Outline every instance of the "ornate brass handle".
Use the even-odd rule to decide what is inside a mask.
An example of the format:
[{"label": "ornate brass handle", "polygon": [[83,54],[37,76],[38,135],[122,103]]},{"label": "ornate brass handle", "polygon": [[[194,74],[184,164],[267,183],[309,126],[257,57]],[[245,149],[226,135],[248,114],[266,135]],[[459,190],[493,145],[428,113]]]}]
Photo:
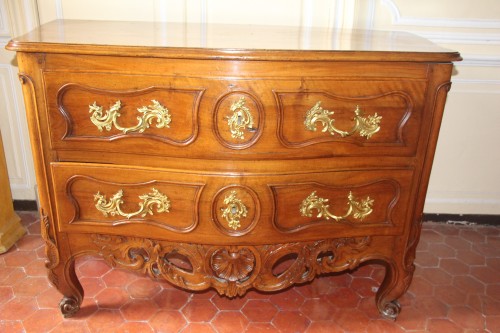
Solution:
[{"label": "ornate brass handle", "polygon": [[168,128],[171,121],[171,117],[167,108],[163,107],[157,100],[152,100],[152,105],[140,107],[136,110],[141,114],[137,118],[139,122],[136,126],[126,128],[121,126],[117,122],[117,118],[121,116],[119,111],[121,108],[121,102],[119,99],[112,107],[103,114],[103,110],[102,106],[97,105],[96,102],[89,106],[89,111],[91,114],[90,118],[93,124],[101,131],[105,128],[109,132],[113,125],[117,129],[121,131],[125,134],[131,132],[136,132],[141,133],[143,132],[152,125],[153,120],[156,119],[156,128]]},{"label": "ornate brass handle", "polygon": [[248,211],[247,208],[239,198],[237,198],[237,191],[231,191],[229,195],[224,198],[224,204],[227,205],[225,208],[221,208],[222,213],[222,217],[225,218],[228,223],[228,226],[236,231],[240,226],[241,227],[240,223],[240,219],[247,216]]},{"label": "ornate brass handle", "polygon": [[107,217],[108,215],[115,216],[122,216],[128,219],[135,216],[145,217],[147,214],[154,215],[153,208],[156,204],[156,212],[159,213],[169,212],[170,204],[168,197],[157,190],[158,189],[153,188],[151,193],[140,195],[139,198],[143,201],[139,203],[140,208],[136,212],[128,213],[123,212],[120,206],[123,202],[122,198],[123,196],[123,190],[120,190],[112,196],[108,202],[105,195],[100,194],[100,192],[96,193],[94,196],[95,207]]},{"label": "ornate brass handle", "polygon": [[245,98],[241,97],[239,100],[231,105],[230,111],[234,113],[230,116],[226,117],[231,134],[231,137],[238,139],[244,139],[244,130],[255,131],[254,127],[253,129],[254,122],[253,118],[248,107],[245,106]]},{"label": "ornate brass handle", "polygon": [[382,117],[377,115],[377,113],[363,118],[363,112],[357,105],[354,113],[355,115],[353,119],[355,123],[353,127],[348,131],[344,131],[336,128],[333,124],[335,120],[329,117],[335,113],[331,111],[321,108],[321,101],[318,101],[307,113],[304,123],[307,130],[312,131],[317,131],[316,124],[319,121],[323,126],[322,132],[329,132],[332,136],[336,133],[343,137],[350,136],[359,131],[359,135],[368,139],[374,134],[380,130],[380,124]]},{"label": "ornate brass handle", "polygon": [[331,218],[337,221],[344,219],[351,215],[356,219],[363,220],[367,216],[371,214],[373,210],[372,208],[374,200],[369,197],[360,201],[357,200],[351,192],[349,192],[348,199],[348,210],[346,214],[339,216],[334,215],[328,211],[329,205],[327,204],[329,200],[317,196],[314,190],[307,198],[302,201],[300,208],[301,215],[307,217],[312,217],[312,210],[318,210],[317,218],[325,217],[327,220]]}]

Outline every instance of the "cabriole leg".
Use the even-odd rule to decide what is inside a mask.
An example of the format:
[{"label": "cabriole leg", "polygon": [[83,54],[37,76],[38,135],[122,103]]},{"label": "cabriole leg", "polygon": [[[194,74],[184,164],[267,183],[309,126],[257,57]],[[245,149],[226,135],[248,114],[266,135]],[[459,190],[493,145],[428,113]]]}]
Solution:
[{"label": "cabriole leg", "polygon": [[49,278],[54,286],[58,289],[59,292],[63,294],[63,297],[59,304],[60,310],[64,317],[67,318],[72,316],[79,311],[83,298],[83,289],[75,273],[75,268],[74,259],[69,259],[69,260],[55,267],[49,271]]},{"label": "cabriole leg", "polygon": [[397,264],[394,260],[386,263],[386,275],[376,295],[376,303],[379,311],[384,318],[395,320],[399,313],[401,308],[398,300],[408,289],[414,270],[414,266],[413,264],[405,268],[403,264]]},{"label": "cabriole leg", "polygon": [[62,313],[65,317],[70,317],[78,311],[82,302],[84,293],[75,271],[75,265],[74,258],[61,255],[64,253],[70,253],[69,249],[60,252],[58,247],[56,246],[55,237],[52,236],[50,220],[42,208],[41,212],[41,234],[42,238],[45,242],[45,253],[47,258],[46,267],[48,270],[48,277],[51,282],[56,288],[64,296],[59,305]]}]

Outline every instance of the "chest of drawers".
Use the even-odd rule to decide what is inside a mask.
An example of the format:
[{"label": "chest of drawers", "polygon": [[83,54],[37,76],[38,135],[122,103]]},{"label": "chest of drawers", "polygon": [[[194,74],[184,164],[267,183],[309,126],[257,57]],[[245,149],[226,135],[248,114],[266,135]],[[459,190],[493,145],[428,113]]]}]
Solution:
[{"label": "chest of drawers", "polygon": [[65,317],[78,311],[84,292],[74,271],[74,259],[85,254],[99,254],[112,266],[139,271],[189,290],[215,289],[228,297],[242,295],[250,288],[271,292],[311,280],[320,274],[354,269],[363,262],[378,262],[386,267],[386,276],[376,295],[376,305],[384,317],[396,318],[400,308],[397,301],[410,284],[425,195],[454,60],[461,60],[458,53],[445,50],[419,38],[401,33],[367,32],[335,32],[320,29],[298,30],[277,27],[207,26],[121,22],[55,21],[10,42],[6,48],[16,51],[24,94],[38,181],[43,236],[46,243],[48,277],[64,296],[60,308]]}]

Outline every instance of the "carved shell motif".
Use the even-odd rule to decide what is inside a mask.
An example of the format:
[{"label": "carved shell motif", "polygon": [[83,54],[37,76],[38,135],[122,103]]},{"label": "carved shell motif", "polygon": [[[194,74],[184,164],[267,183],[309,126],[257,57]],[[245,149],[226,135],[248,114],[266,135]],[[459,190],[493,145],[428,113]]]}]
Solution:
[{"label": "carved shell motif", "polygon": [[243,248],[228,248],[230,249],[222,248],[214,252],[211,258],[211,266],[216,276],[223,279],[234,282],[243,280],[253,271],[255,263],[255,258],[253,253],[249,249]]}]

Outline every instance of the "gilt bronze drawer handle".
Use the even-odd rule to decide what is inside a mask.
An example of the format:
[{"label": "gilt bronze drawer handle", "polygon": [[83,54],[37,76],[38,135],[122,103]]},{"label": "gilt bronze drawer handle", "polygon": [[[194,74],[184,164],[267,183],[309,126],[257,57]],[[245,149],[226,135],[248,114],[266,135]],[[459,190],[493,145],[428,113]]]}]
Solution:
[{"label": "gilt bronze drawer handle", "polygon": [[335,120],[329,117],[335,113],[331,111],[321,108],[321,101],[318,101],[307,113],[304,123],[307,130],[312,131],[317,131],[316,124],[319,121],[323,126],[322,132],[329,132],[332,136],[336,133],[343,137],[350,136],[359,131],[359,135],[368,139],[380,130],[380,124],[382,117],[376,114],[364,117],[363,116],[363,112],[357,105],[355,111],[354,110],[355,115],[353,119],[355,123],[351,130],[345,131],[336,128],[333,124]]},{"label": "gilt bronze drawer handle", "polygon": [[312,210],[318,210],[317,218],[323,217],[327,220],[331,218],[337,221],[344,219],[351,215],[356,219],[363,220],[364,218],[372,213],[374,200],[369,197],[360,201],[357,200],[351,192],[349,192],[348,199],[348,210],[346,214],[339,216],[334,215],[328,211],[329,205],[327,204],[329,200],[317,196],[314,190],[307,198],[302,201],[300,208],[301,215],[305,217],[312,217]]},{"label": "gilt bronze drawer handle", "polygon": [[239,198],[237,198],[237,191],[231,191],[229,195],[224,198],[224,204],[227,205],[225,208],[221,208],[222,213],[222,217],[225,218],[228,223],[229,228],[236,230],[241,227],[240,223],[240,219],[247,216],[248,211],[247,208]]},{"label": "gilt bronze drawer handle", "polygon": [[252,116],[248,107],[245,106],[245,98],[241,97],[238,101],[234,102],[230,107],[230,111],[234,113],[230,116],[226,117],[231,134],[231,137],[237,139],[244,139],[244,130],[246,129],[249,131],[255,131],[254,127],[254,121]]},{"label": "gilt bronze drawer handle", "polygon": [[153,121],[156,119],[156,128],[168,128],[171,121],[171,117],[167,108],[163,107],[157,100],[152,100],[152,104],[148,106],[144,106],[136,109],[140,114],[137,118],[139,122],[136,126],[130,127],[122,127],[117,122],[117,118],[121,116],[120,112],[121,106],[121,102],[119,99],[112,107],[103,114],[103,107],[96,104],[96,102],[89,106],[89,111],[91,114],[90,118],[93,124],[101,131],[105,128],[109,132],[114,124],[115,129],[121,130],[124,134],[131,132],[136,132],[141,133],[151,126]]},{"label": "gilt bronze drawer handle", "polygon": [[144,217],[147,215],[154,215],[153,208],[156,205],[156,213],[160,213],[169,212],[170,205],[170,201],[167,196],[163,194],[155,188],[153,188],[151,193],[140,195],[139,198],[143,201],[139,203],[139,211],[128,213],[123,212],[120,206],[123,202],[122,198],[123,196],[123,190],[120,190],[112,196],[108,202],[105,195],[100,194],[100,192],[96,193],[94,196],[95,207],[107,217],[108,215],[115,216],[122,216],[128,219],[137,216]]}]

